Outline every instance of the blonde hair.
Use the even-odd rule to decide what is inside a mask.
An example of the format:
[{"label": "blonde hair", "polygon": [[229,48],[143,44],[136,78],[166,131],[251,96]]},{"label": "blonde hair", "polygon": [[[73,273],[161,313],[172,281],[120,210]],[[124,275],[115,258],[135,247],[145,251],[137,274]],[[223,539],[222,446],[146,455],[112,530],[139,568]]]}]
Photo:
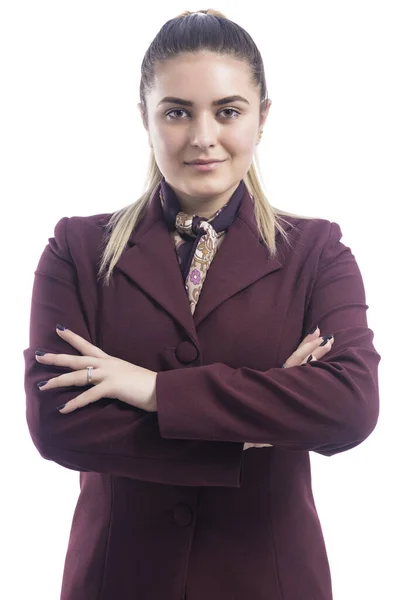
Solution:
[{"label": "blonde hair", "polygon": [[[142,63],[142,76],[140,88],[140,95],[144,119],[147,119],[146,96],[154,82],[155,67],[158,62],[175,56],[182,52],[194,52],[205,49],[225,55],[230,54],[247,61],[252,68],[254,84],[261,86],[261,102],[267,97],[264,70],[261,56],[254,42],[247,32],[220,12],[212,9],[193,12],[185,11],[165,24],[155,38],[146,53]],[[144,193],[133,203],[113,213],[107,224],[104,242],[105,246],[100,261],[98,277],[104,277],[104,285],[109,285],[114,268],[124,250],[132,232],[144,214],[154,190],[160,183],[163,177],[151,149],[150,159]],[[249,193],[253,196],[255,217],[260,238],[264,242],[272,256],[276,256],[276,247],[275,236],[278,231],[289,244],[288,235],[280,223],[282,215],[303,219],[308,217],[279,210],[270,205],[264,192],[258,173],[259,169],[258,158],[255,152],[252,164],[243,179]]]}]

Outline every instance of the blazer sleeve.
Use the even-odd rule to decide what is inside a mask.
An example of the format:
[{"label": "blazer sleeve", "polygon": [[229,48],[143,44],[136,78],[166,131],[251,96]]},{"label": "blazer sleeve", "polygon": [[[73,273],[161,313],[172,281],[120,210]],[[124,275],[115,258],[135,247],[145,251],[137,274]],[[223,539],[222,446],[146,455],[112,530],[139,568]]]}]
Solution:
[{"label": "blazer sleeve", "polygon": [[[29,346],[23,351],[25,362],[26,419],[32,440],[42,457],[76,471],[93,471],[118,476],[166,484],[193,486],[216,486],[239,487],[241,482],[241,460],[244,444],[220,441],[174,440],[163,439],[160,434],[157,413],[150,413],[127,405],[115,399],[103,398],[96,402],[64,416],[56,409],[89,387],[68,387],[40,392],[36,383],[59,375],[69,369],[39,364],[35,357],[35,350],[79,355],[78,351],[60,338],[56,332],[56,323],[66,324],[72,331],[92,342],[89,323],[96,320],[94,299],[90,297],[91,286],[81,285],[70,253],[67,234],[69,219],[65,217],[57,223],[54,234],[42,254],[35,272],[31,304]],[[86,277],[91,277],[89,262]]]},{"label": "blazer sleeve", "polygon": [[304,320],[305,332],[317,323],[322,332],[334,333],[335,339],[333,348],[320,360],[286,369],[272,368],[264,372],[247,368],[232,368],[220,363],[159,373],[156,382],[159,423],[162,437],[169,438],[265,443],[287,450],[314,451],[329,456],[349,449],[361,443],[375,428],[379,413],[378,368],[380,357],[373,346],[373,333],[368,327],[366,314],[365,291],[360,271],[351,250],[341,242],[342,233],[337,223],[331,223],[328,236],[319,258],[316,278]]}]

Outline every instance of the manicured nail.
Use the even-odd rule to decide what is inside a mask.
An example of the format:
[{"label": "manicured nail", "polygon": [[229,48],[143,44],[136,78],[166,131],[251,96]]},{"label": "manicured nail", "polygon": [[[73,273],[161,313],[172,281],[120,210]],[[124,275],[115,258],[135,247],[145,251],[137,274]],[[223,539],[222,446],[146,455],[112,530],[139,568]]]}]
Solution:
[{"label": "manicured nail", "polygon": [[309,331],[307,335],[311,335],[317,330],[318,326],[317,324],[311,331]]},{"label": "manicured nail", "polygon": [[60,410],[63,409],[66,405],[66,403],[63,404],[56,407],[59,411]]},{"label": "manicured nail", "polygon": [[46,383],[47,385],[48,380],[44,381],[41,381],[37,383],[37,385],[39,388],[45,385]]},{"label": "manicured nail", "polygon": [[35,351],[35,355],[40,356],[44,356],[45,354],[44,352],[40,351],[36,350],[38,351]]},{"label": "manicured nail", "polygon": [[306,362],[308,363],[311,362],[312,358],[313,360],[313,355],[311,354],[308,358]]},{"label": "manicured nail", "polygon": [[57,323],[56,328],[62,331],[65,331],[67,328],[65,326],[58,324]]},{"label": "manicured nail", "polygon": [[329,334],[329,335],[323,337],[323,340],[321,344],[320,343],[320,347],[325,346],[329,340],[333,338],[333,334]]}]

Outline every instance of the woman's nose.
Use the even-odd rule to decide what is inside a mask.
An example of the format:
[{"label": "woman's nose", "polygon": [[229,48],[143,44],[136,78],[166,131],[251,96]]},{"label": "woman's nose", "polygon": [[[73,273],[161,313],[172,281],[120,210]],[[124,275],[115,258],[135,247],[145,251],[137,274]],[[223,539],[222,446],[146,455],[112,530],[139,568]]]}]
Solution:
[{"label": "woman's nose", "polygon": [[215,145],[218,138],[218,124],[214,122],[216,119],[205,116],[200,118],[195,122],[193,124],[190,133],[190,140],[191,144],[201,147],[206,147],[211,145]]}]

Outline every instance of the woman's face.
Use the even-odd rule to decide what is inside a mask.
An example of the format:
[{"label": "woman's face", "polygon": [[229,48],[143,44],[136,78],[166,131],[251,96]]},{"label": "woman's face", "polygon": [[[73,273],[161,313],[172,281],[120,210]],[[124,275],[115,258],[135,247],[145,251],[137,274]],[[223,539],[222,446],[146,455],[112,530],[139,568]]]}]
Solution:
[{"label": "woman's face", "polygon": [[[158,167],[180,200],[183,211],[208,217],[212,215],[227,202],[251,166],[259,133],[265,122],[270,104],[269,100],[261,116],[259,90],[252,84],[250,67],[245,63],[229,56],[207,52],[192,54],[186,53],[159,64],[156,70],[155,85],[147,97],[148,124],[144,122]],[[213,159],[222,161],[211,171],[201,171],[186,163],[197,159]],[[240,96],[244,99],[227,99],[233,96]],[[220,105],[212,104],[225,99]]]}]

